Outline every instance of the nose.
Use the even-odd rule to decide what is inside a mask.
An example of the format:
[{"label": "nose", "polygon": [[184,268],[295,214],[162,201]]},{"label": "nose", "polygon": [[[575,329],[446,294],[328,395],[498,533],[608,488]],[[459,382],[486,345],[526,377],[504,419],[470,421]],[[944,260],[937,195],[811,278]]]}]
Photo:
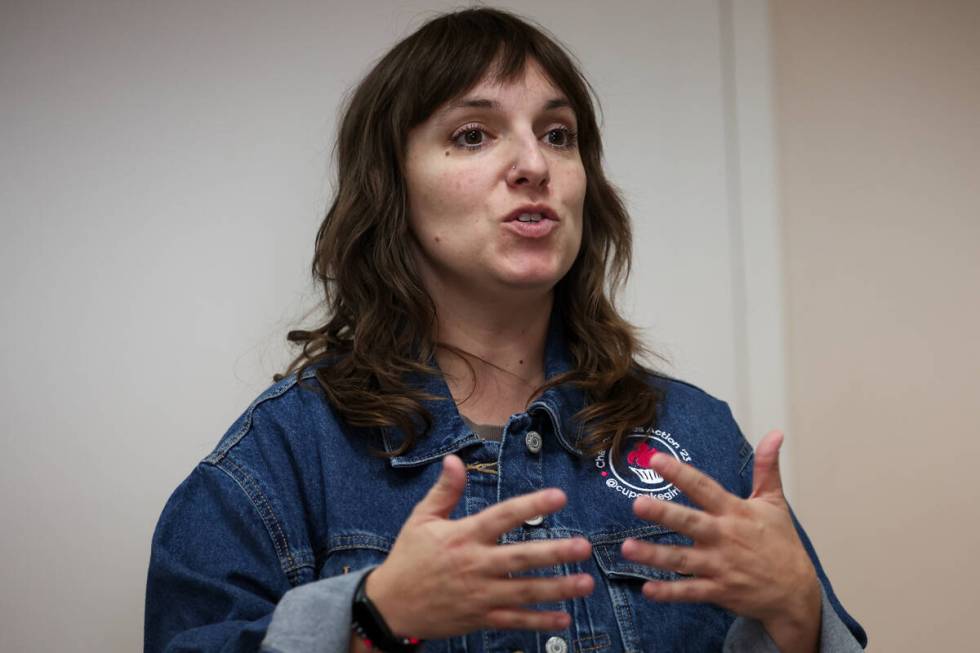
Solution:
[{"label": "nose", "polygon": [[542,145],[533,134],[520,138],[520,144],[511,162],[511,166],[507,173],[507,179],[508,185],[515,187],[525,186],[533,188],[544,188],[550,180],[550,174],[549,161],[542,149]]}]

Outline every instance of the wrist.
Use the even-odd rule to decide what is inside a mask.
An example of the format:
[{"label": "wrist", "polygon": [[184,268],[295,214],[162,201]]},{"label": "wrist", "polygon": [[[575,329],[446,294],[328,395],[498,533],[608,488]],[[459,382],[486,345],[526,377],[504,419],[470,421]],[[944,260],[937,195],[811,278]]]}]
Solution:
[{"label": "wrist", "polygon": [[412,634],[410,621],[403,613],[404,601],[397,600],[397,591],[391,591],[392,587],[388,581],[387,570],[383,564],[368,572],[364,582],[364,592],[393,633],[400,636],[406,637]]},{"label": "wrist", "polygon": [[811,583],[807,583],[801,591],[796,592],[779,613],[762,620],[762,624],[772,640],[783,653],[814,653],[819,650],[822,614],[822,590],[818,579],[814,576]]},{"label": "wrist", "polygon": [[378,567],[369,571],[363,576],[356,589],[352,606],[352,629],[369,649],[376,649],[385,653],[410,653],[416,650],[421,641],[409,635],[402,625],[400,618],[389,620],[392,614],[400,616],[400,611],[390,609],[399,604],[397,600],[387,600],[393,593],[384,591],[389,587],[384,581],[383,570]]}]

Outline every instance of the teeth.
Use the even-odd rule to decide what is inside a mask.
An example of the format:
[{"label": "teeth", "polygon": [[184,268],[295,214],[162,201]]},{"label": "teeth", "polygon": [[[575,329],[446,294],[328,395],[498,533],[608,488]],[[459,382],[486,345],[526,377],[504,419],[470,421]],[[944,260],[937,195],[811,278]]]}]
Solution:
[{"label": "teeth", "polygon": [[538,213],[524,213],[518,216],[517,220],[521,222],[538,222],[542,220],[543,216]]}]

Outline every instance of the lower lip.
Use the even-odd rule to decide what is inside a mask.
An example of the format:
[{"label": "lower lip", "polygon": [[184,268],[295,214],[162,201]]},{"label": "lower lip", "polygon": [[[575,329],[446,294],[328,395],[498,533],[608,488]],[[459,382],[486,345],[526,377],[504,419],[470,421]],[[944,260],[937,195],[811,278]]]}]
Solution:
[{"label": "lower lip", "polygon": [[522,222],[518,220],[512,220],[504,223],[505,227],[520,236],[527,238],[543,238],[552,232],[559,224],[556,220],[543,219],[537,222]]}]

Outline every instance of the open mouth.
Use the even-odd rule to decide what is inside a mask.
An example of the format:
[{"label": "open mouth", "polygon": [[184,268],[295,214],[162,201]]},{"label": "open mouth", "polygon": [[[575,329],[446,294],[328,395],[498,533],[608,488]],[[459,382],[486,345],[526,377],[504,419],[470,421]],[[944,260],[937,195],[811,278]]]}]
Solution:
[{"label": "open mouth", "polygon": [[559,220],[557,213],[546,205],[541,204],[537,205],[528,205],[520,207],[508,214],[504,219],[505,222],[538,223],[546,220],[558,222]]},{"label": "open mouth", "polygon": [[537,223],[546,218],[540,213],[522,213],[515,219],[519,222],[532,223]]}]

